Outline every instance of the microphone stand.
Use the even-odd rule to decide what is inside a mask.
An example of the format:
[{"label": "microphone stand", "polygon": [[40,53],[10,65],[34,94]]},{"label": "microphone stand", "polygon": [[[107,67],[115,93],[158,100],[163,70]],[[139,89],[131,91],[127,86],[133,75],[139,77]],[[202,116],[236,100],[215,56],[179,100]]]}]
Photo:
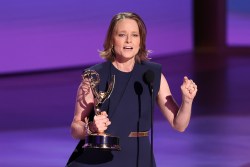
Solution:
[{"label": "microphone stand", "polygon": [[150,83],[150,87],[151,99],[151,166],[153,166],[153,117],[154,119],[153,115],[154,117],[153,110],[153,88],[152,83]]},{"label": "microphone stand", "polygon": [[148,85],[151,97],[151,156],[150,154],[151,161],[150,159],[151,163],[151,166],[153,166],[153,110],[154,102],[153,104],[154,100],[153,95],[153,90],[154,76],[154,72],[150,70],[147,70],[144,74],[144,80]]}]

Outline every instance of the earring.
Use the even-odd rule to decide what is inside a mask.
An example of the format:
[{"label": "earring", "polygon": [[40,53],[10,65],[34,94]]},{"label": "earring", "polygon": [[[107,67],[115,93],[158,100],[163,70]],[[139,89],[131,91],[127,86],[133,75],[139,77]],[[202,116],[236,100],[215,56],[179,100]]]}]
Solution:
[{"label": "earring", "polygon": [[114,51],[114,47],[112,43],[111,51],[113,55],[115,52]]}]

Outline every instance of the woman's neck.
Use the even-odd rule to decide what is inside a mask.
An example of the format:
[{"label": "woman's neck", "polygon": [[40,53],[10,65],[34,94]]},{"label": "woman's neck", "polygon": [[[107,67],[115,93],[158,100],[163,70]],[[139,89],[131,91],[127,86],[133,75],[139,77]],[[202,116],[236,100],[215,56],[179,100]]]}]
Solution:
[{"label": "woman's neck", "polygon": [[120,62],[116,60],[111,63],[120,71],[125,72],[130,72],[132,71],[134,67],[135,61],[136,60],[132,59],[131,60],[124,62]]}]

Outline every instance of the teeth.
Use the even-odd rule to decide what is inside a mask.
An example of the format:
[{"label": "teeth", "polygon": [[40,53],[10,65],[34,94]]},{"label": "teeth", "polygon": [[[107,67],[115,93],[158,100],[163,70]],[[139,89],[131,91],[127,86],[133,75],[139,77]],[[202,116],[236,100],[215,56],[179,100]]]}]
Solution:
[{"label": "teeth", "polygon": [[134,49],[131,47],[123,47],[126,49]]}]

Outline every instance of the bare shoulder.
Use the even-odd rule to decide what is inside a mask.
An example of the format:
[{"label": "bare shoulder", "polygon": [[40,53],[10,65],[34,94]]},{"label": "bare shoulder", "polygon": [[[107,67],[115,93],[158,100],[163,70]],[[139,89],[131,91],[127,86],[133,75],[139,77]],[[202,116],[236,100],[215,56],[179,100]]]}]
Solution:
[{"label": "bare shoulder", "polygon": [[167,80],[165,76],[161,73],[161,75],[160,88],[158,94],[158,98],[160,97],[164,97],[163,98],[168,96],[172,94],[171,93]]}]

